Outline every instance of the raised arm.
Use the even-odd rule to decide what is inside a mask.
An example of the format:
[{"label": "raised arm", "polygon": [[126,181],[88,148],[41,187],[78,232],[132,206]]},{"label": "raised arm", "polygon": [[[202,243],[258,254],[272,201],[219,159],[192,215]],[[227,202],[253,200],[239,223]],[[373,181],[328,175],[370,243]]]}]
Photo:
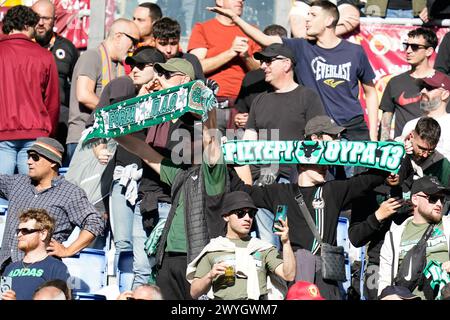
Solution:
[{"label": "raised arm", "polygon": [[203,125],[203,142],[204,154],[205,162],[210,166],[214,166],[218,162],[221,157],[222,153],[219,136],[219,132],[217,128],[216,110],[214,109],[208,112],[208,118]]},{"label": "raised arm", "polygon": [[251,38],[260,45],[266,47],[273,43],[282,43],[281,37],[277,36],[270,36],[263,33],[262,31],[246,22],[230,9],[226,9],[219,7],[207,7],[207,9],[213,12],[220,14],[229,18],[237,25],[241,28],[243,32]]}]

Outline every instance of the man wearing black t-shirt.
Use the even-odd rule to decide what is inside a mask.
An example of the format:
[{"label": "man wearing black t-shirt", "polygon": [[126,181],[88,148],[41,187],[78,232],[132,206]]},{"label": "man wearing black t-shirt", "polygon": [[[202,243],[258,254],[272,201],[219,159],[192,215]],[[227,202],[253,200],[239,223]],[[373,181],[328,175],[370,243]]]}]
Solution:
[{"label": "man wearing black t-shirt", "polygon": [[[325,114],[319,95],[311,89],[301,86],[294,81],[294,69],[296,61],[293,52],[286,46],[275,42],[263,50],[254,54],[254,58],[261,61],[261,67],[265,74],[265,80],[273,89],[259,95],[254,100],[249,115],[243,140],[302,140],[304,136],[306,123],[315,116]],[[252,166],[254,179],[260,177],[260,182],[267,177],[273,177],[272,182],[288,182],[292,167],[287,165],[266,167]],[[272,213],[259,211],[256,220],[260,238],[277,245],[278,238],[273,236],[272,227]],[[239,172],[244,169],[235,169]]]},{"label": "man wearing black t-shirt", "polygon": [[420,93],[421,89],[420,84],[417,79],[428,77],[433,75],[434,71],[429,61],[437,45],[438,40],[436,34],[431,30],[423,28],[418,28],[408,33],[408,39],[405,43],[406,59],[411,66],[411,70],[394,77],[389,81],[385,90],[380,104],[380,108],[383,112],[381,123],[381,131],[380,140],[384,141],[389,139],[392,119],[395,114],[395,137],[401,135],[404,125],[411,120],[421,116],[422,112],[420,109]]},{"label": "man wearing black t-shirt", "polygon": [[39,0],[32,6],[32,10],[39,14],[40,19],[35,28],[35,39],[38,44],[52,52],[56,63],[59,76],[59,87],[61,104],[57,134],[56,139],[64,145],[67,136],[70,89],[70,81],[72,77],[73,70],[79,56],[78,50],[69,40],[53,32],[56,17],[54,6],[49,0]]}]

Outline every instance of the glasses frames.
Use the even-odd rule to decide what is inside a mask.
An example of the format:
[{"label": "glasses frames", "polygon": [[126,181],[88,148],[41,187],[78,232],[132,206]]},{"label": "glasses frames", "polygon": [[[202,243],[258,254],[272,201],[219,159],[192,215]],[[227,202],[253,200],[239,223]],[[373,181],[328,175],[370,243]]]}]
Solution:
[{"label": "glasses frames", "polygon": [[260,60],[262,65],[262,63],[264,63],[269,66],[270,65],[275,61],[278,60],[285,60],[289,58],[283,57],[273,57],[271,58],[265,58]]},{"label": "glasses frames", "polygon": [[29,154],[28,152],[28,159],[32,158],[31,159],[35,162],[38,162],[40,159],[41,158],[39,154],[30,152]]},{"label": "glasses frames", "polygon": [[137,46],[139,44],[139,40],[135,38],[124,32],[120,32],[118,33],[124,35],[132,41],[133,46]]},{"label": "glasses frames", "polygon": [[253,219],[255,216],[257,211],[252,209],[238,209],[233,211],[232,210],[231,214],[236,214],[239,219],[241,219],[245,217],[248,214],[251,219]]},{"label": "glasses frames", "polygon": [[441,195],[423,195],[417,194],[417,196],[424,198],[426,198],[430,204],[434,204],[438,202],[436,201],[440,201],[442,205],[443,204],[445,200],[445,196]]},{"label": "glasses frames", "polygon": [[419,50],[420,49],[425,49],[429,48],[429,46],[418,44],[404,42],[403,45],[405,51],[409,48],[407,47],[411,47],[411,50],[415,52]]},{"label": "glasses frames", "polygon": [[131,69],[135,68],[135,67],[141,71],[145,69],[147,67],[152,67],[155,65],[152,63],[135,63],[137,64],[132,64],[130,65]]},{"label": "glasses frames", "polygon": [[160,78],[164,77],[167,80],[171,79],[174,76],[178,76],[176,75],[182,76],[186,75],[180,72],[161,71],[159,71],[157,72],[157,73]]},{"label": "glasses frames", "polygon": [[33,233],[42,231],[42,229],[37,229],[21,228],[17,228],[16,231],[16,235],[19,236],[19,234],[26,235],[32,234]]}]

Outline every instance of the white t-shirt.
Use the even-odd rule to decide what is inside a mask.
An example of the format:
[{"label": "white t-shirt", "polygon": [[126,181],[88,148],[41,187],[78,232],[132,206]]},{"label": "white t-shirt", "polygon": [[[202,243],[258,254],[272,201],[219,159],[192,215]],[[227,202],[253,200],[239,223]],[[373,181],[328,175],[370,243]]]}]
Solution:
[{"label": "white t-shirt", "polygon": [[[441,128],[441,135],[438,143],[436,149],[442,154],[450,161],[450,114],[446,112],[446,114],[437,118],[433,117],[439,124]],[[416,118],[407,122],[404,127],[402,132],[402,136],[405,137],[414,129],[419,119],[420,118]]]}]

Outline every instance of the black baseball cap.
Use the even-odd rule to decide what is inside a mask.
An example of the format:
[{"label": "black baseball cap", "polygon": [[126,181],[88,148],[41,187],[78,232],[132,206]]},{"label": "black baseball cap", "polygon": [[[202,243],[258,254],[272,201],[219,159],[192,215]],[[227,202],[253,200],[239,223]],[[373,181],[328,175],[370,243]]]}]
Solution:
[{"label": "black baseball cap", "polygon": [[165,56],[157,49],[153,47],[147,46],[142,46],[144,47],[139,47],[134,53],[133,55],[126,58],[125,60],[126,64],[130,65],[143,64],[152,63],[165,62],[166,60]]},{"label": "black baseball cap", "polygon": [[425,176],[421,178],[414,181],[411,188],[411,194],[415,194],[421,192],[422,192],[428,195],[440,194],[449,195],[450,193],[450,189],[447,188],[443,186],[440,182],[437,177],[433,176]]},{"label": "black baseball cap", "polygon": [[254,53],[254,58],[258,60],[262,60],[266,58],[272,58],[278,56],[282,56],[290,59],[294,65],[296,61],[293,51],[288,47],[280,43],[273,43],[262,50],[262,51]]},{"label": "black baseball cap", "polygon": [[335,135],[340,133],[345,130],[345,127],[338,126],[333,119],[325,115],[320,116],[316,116],[308,121],[305,127],[305,137],[310,136],[313,134],[318,134],[323,133]]},{"label": "black baseball cap", "polygon": [[393,295],[398,295],[401,299],[406,300],[413,300],[417,299],[418,300],[422,300],[419,296],[412,294],[410,290],[408,288],[401,286],[397,286],[391,285],[383,289],[379,297],[380,300],[388,296]]},{"label": "black baseball cap", "polygon": [[241,191],[236,191],[225,194],[223,198],[223,202],[221,211],[221,215],[225,215],[235,210],[245,208],[249,208],[257,210],[257,208],[254,204],[252,199],[248,193]]}]

